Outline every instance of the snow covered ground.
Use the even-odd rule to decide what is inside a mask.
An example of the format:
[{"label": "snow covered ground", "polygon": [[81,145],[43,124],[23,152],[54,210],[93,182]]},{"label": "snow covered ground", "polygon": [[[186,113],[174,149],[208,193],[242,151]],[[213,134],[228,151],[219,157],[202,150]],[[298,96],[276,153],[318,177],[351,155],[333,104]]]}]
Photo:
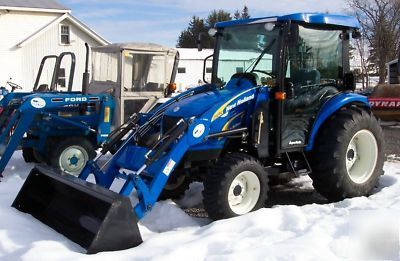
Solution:
[{"label": "snow covered ground", "polygon": [[[0,185],[0,260],[162,260],[338,260],[358,258],[374,258],[392,260],[399,260],[400,175],[400,161],[390,160],[385,163],[385,174],[381,179],[375,194],[368,198],[356,198],[330,204],[319,204],[308,202],[304,205],[298,202],[298,197],[294,196],[293,201],[260,210],[245,216],[211,223],[208,218],[197,218],[189,216],[172,201],[161,201],[150,214],[140,222],[140,229],[145,242],[138,247],[123,251],[102,253],[94,255],[85,255],[83,249],[30,216],[19,212],[10,206],[32,166],[23,162],[18,151],[9,164],[5,172],[5,177]],[[188,209],[201,204],[201,184],[194,184],[179,203]],[[288,186],[297,188],[297,193],[306,192],[318,200],[318,195],[312,191],[311,182],[306,176],[292,181]]]}]

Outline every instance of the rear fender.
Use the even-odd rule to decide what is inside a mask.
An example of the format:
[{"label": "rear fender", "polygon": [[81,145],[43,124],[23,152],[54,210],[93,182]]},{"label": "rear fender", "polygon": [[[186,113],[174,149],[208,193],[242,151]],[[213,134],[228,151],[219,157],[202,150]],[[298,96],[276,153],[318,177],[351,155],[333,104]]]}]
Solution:
[{"label": "rear fender", "polygon": [[355,105],[368,108],[372,108],[369,103],[367,97],[352,93],[340,93],[332,98],[323,105],[320,111],[317,116],[312,128],[310,135],[309,141],[305,151],[311,151],[313,148],[316,136],[319,130],[324,123],[328,119],[337,111],[341,108],[351,105]]}]

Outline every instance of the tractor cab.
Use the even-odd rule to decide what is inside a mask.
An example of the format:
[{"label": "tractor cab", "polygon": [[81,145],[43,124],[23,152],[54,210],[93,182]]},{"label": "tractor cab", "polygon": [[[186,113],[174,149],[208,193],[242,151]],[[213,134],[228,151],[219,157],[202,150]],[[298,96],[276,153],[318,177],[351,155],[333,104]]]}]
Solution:
[{"label": "tractor cab", "polygon": [[174,82],[178,58],[178,52],[174,49],[155,44],[128,43],[122,44],[113,44],[102,47],[92,48],[92,78],[88,90],[89,93],[109,92],[114,98],[116,105],[114,122],[115,126],[119,126],[127,121],[131,115],[140,111],[146,111],[156,104],[158,99],[164,97],[164,91]]},{"label": "tractor cab", "polygon": [[268,87],[268,108],[271,112],[264,111],[264,118],[269,130],[270,141],[268,146],[273,146],[276,153],[293,150],[306,147],[312,138],[309,131],[313,125],[324,104],[341,92],[354,90],[354,82],[349,63],[349,40],[351,36],[355,37],[359,36],[357,19],[348,16],[315,14],[292,14],[292,15],[223,22],[217,24],[215,29],[210,29],[210,34],[216,38],[216,45],[213,57],[213,64],[212,83],[221,86],[229,87],[226,83],[235,78],[251,81],[253,87],[261,86]]}]

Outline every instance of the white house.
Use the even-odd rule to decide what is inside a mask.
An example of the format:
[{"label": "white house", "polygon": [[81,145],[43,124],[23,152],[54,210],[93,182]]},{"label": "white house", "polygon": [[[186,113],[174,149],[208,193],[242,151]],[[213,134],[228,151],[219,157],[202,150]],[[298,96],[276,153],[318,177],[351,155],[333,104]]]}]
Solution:
[{"label": "white house", "polygon": [[391,84],[400,84],[400,76],[398,73],[398,68],[400,60],[398,59],[396,59],[386,64],[387,68],[388,78],[388,83]]},{"label": "white house", "polygon": [[[207,49],[203,49],[200,53],[197,49],[189,48],[177,48],[179,55],[179,63],[175,81],[176,82],[178,91],[183,91],[189,88],[194,87],[199,85],[199,81],[202,82],[203,80],[203,69],[204,59],[209,55],[213,54],[213,50]],[[211,81],[212,59],[211,57],[207,62],[206,71],[206,81]]]},{"label": "white house", "polygon": [[[42,57],[67,51],[76,53],[76,68],[74,80],[74,90],[80,90],[82,81],[82,73],[84,72],[85,58],[85,41],[91,46],[99,46],[108,44],[108,42],[88,27],[71,15],[71,10],[65,7],[54,0],[0,0],[0,85],[3,87],[8,79],[12,77],[12,82],[19,84],[27,91],[32,90],[36,76]],[[40,83],[50,83],[52,75],[52,68],[55,64],[51,64],[51,66],[45,67],[42,76]],[[69,70],[67,66],[70,62],[68,57],[62,67],[66,68],[66,77],[68,77]]]}]

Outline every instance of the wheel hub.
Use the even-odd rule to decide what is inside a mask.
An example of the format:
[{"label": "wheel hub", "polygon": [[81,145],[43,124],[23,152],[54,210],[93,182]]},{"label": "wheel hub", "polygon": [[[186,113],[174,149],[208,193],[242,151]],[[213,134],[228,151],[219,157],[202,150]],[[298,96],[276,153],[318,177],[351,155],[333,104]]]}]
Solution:
[{"label": "wheel hub", "polygon": [[74,165],[75,166],[78,164],[79,160],[79,159],[75,154],[70,158],[68,159],[70,163],[69,165],[72,166]]},{"label": "wheel hub", "polygon": [[241,195],[243,188],[239,185],[235,186],[235,187],[233,191],[234,196],[236,197],[240,195]]},{"label": "wheel hub", "polygon": [[348,148],[346,158],[346,165],[347,169],[351,169],[356,161],[357,161],[357,156],[358,158],[357,151],[357,146],[356,144],[357,140],[355,139],[351,141]]}]

